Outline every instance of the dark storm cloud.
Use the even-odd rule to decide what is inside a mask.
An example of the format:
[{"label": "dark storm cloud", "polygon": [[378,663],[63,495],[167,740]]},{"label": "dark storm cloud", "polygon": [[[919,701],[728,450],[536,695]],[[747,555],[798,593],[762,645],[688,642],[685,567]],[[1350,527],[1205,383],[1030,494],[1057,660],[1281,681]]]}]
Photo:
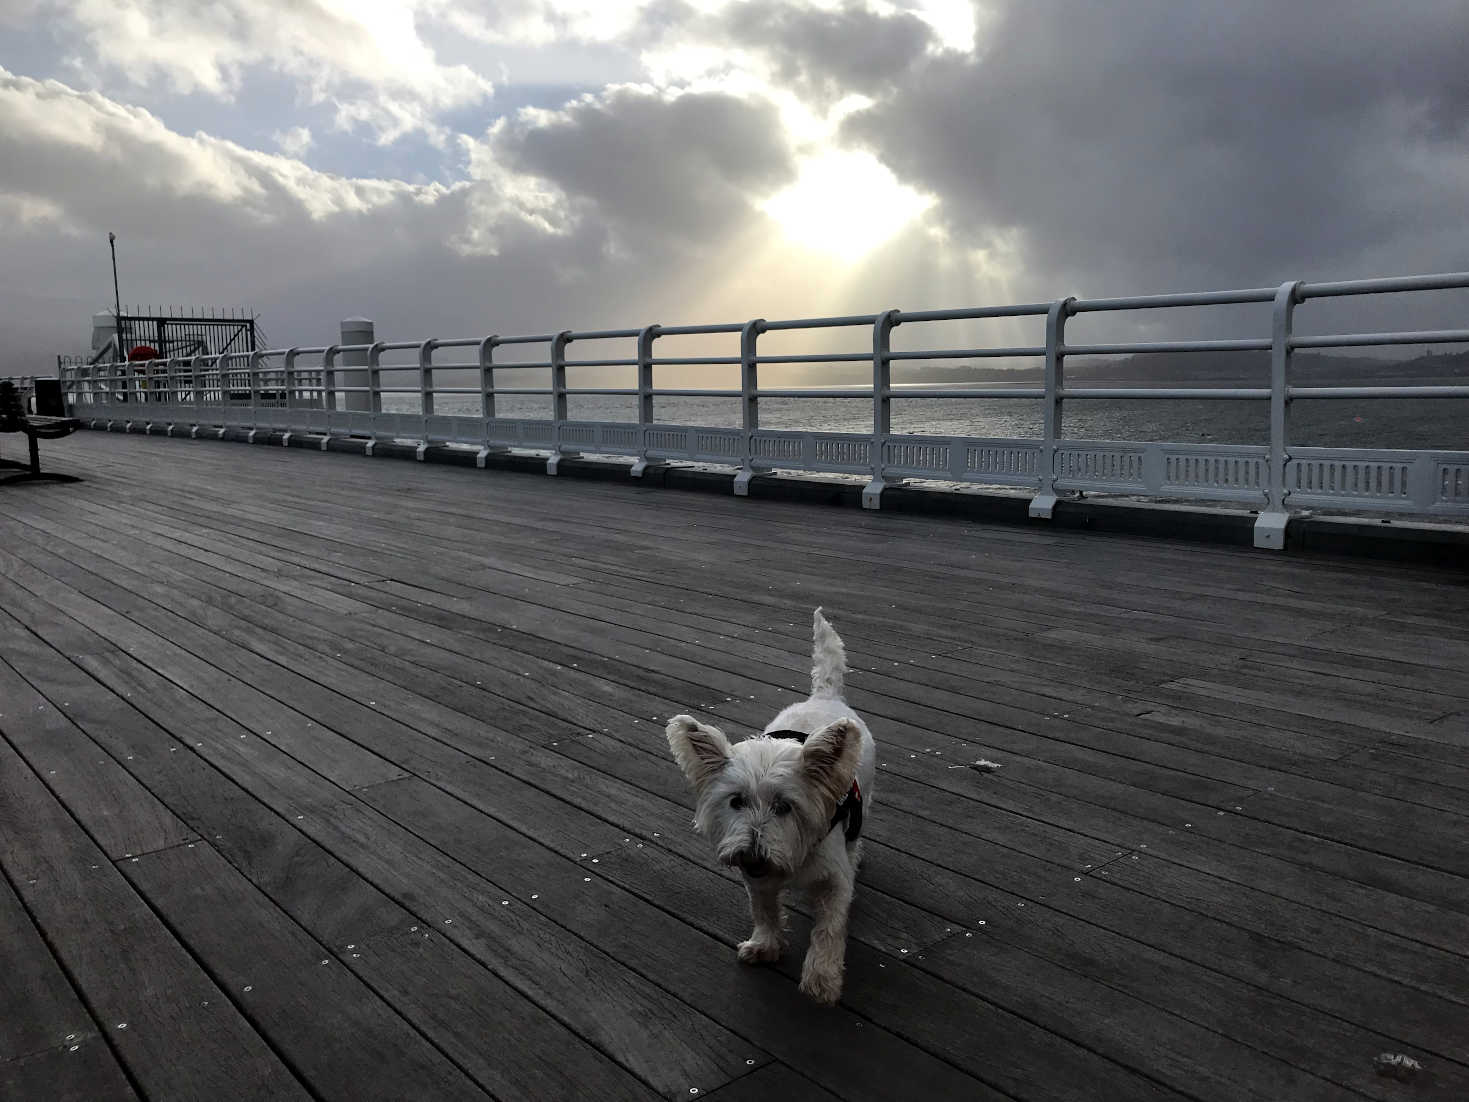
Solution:
[{"label": "dark storm cloud", "polygon": [[693,239],[727,231],[730,225],[750,217],[752,197],[768,194],[794,178],[794,161],[774,107],[765,101],[748,101],[720,93],[667,96],[629,87],[572,103],[553,117],[521,118],[493,134],[493,150],[514,169],[544,178],[574,199],[594,204],[597,217],[637,239]]},{"label": "dark storm cloud", "polygon": [[813,100],[831,103],[849,91],[876,95],[903,75],[935,42],[934,34],[929,25],[907,11],[885,16],[852,6],[830,11],[799,7],[773,0],[752,0],[730,7],[721,16],[722,25],[734,43],[763,52],[773,62],[777,79]]},{"label": "dark storm cloud", "polygon": [[1469,14],[1462,2],[1193,4],[1140,0],[1099,3],[1026,0],[1002,6],[980,31],[978,56],[943,55],[915,68],[897,93],[847,122],[846,136],[875,150],[905,181],[936,193],[954,239],[972,244],[1019,243],[1020,287],[1044,296],[1075,291],[1109,294],[1270,282],[1293,275],[1322,278],[1464,268],[1469,229],[1462,215],[1469,190],[1469,74],[1464,53]]}]

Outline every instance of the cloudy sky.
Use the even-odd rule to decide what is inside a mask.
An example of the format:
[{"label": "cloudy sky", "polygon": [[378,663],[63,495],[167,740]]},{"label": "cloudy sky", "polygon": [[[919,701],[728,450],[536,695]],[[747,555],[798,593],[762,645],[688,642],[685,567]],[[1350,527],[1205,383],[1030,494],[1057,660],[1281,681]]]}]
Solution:
[{"label": "cloudy sky", "polygon": [[[326,342],[346,315],[373,316],[383,339],[802,316],[1221,287],[1469,268],[1469,19],[1463,1],[1095,0],[397,0],[0,0],[0,374],[31,369],[86,344],[90,314],[111,303],[106,232],[117,232],[124,302],[251,305],[275,344]],[[1437,300],[1406,321],[1464,322]]]}]

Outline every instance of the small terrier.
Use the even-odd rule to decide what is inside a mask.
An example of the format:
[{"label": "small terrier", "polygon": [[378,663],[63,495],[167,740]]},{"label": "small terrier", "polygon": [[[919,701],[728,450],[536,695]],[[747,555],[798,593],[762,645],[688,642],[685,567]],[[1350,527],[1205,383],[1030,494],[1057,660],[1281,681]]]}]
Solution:
[{"label": "small terrier", "polygon": [[848,916],[861,854],[860,834],[864,812],[870,806],[876,747],[868,728],[843,700],[845,655],[843,643],[817,608],[814,615],[811,697],[782,710],[759,736],[731,745],[721,731],[683,714],[670,719],[665,732],[674,757],[697,794],[695,829],[711,841],[719,862],[741,870],[750,900],[754,932],[738,948],[738,960],[749,964],[777,960],[784,948],[781,894],[788,889],[804,895],[814,915],[810,941],[799,989],[820,1004],[834,1005],[842,990]]}]

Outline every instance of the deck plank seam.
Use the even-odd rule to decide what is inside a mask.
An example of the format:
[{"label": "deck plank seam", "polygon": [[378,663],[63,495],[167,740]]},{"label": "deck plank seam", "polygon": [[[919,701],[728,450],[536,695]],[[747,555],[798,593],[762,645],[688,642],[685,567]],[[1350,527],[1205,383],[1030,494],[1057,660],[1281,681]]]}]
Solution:
[{"label": "deck plank seam", "polygon": [[[1229,982],[1246,986],[1264,995],[1299,1007],[1307,1013],[1333,1019],[1355,1029],[1390,1037],[1389,1027],[1353,1019],[1329,1009],[1303,1001],[1284,991],[1265,987],[1247,977],[1234,974],[1200,961],[1183,956],[1168,948],[1141,941],[1122,929],[1113,926],[1099,925],[1090,919],[1052,903],[1033,899],[1026,899],[1017,905],[1049,910],[1087,924],[1095,925],[1108,933],[1142,945],[1189,968],[1198,969],[1222,977]],[[1434,1052],[1434,1056],[1469,1070],[1469,1062],[1432,1050],[1429,1045],[1402,1037],[1391,1038],[1416,1050]],[[1098,980],[1065,964],[1058,964],[1064,970],[1078,974],[1084,978],[1112,986],[1104,980]],[[959,869],[948,868],[950,873],[963,879],[979,879]],[[1002,884],[978,881],[1007,894],[1013,890]],[[1244,930],[1225,919],[1208,916],[1238,930]],[[1197,1022],[1205,1028],[1213,1029],[1209,1022]],[[1175,1013],[1164,1007],[1154,1007],[1162,1012]],[[1171,903],[1176,907],[1184,907],[1182,903]],[[1122,888],[1127,891],[1137,891],[1132,888]],[[961,922],[956,916],[949,916]]]},{"label": "deck plank seam", "polygon": [[[305,1094],[320,1100],[320,1095],[311,1088],[295,1065],[259,1027],[246,1010],[231,994],[178,931],[120,869],[114,869],[139,902],[215,989],[221,998],[232,1006],[260,1042],[281,1064]],[[100,1013],[56,948],[47,930],[40,923],[8,871],[0,867],[0,875],[4,875],[59,966],[89,1013],[123,1073],[140,1099],[147,1098],[147,1092],[112,1037],[112,1032],[103,1026]],[[9,739],[6,735],[5,740],[20,760],[23,768],[29,771],[80,833],[105,857],[106,849]]]},{"label": "deck plank seam", "polygon": [[[519,986],[512,978],[501,975],[496,971],[490,962],[483,959],[472,950],[456,942],[457,947],[471,959],[492,973],[497,975],[501,981],[505,983],[518,992],[522,997],[526,998],[540,1009],[544,1013],[551,1017],[565,1027],[576,1033],[575,1025],[569,1022],[552,1007],[545,1006],[539,1003]],[[466,875],[477,880],[482,880],[493,888],[496,894],[504,894],[505,890],[473,870],[464,865],[455,858],[447,854],[440,847],[430,840],[423,838],[410,828],[404,827],[415,838],[416,838],[426,846],[444,855],[447,859],[464,868]],[[356,868],[343,858],[339,858],[353,871],[386,895],[410,913],[414,913],[413,908],[406,903],[399,895],[389,888],[377,883],[366,873],[361,870]],[[651,1087],[644,1078],[636,1072],[629,1068],[618,1058],[616,1054],[605,1050],[603,1047],[588,1039],[586,1043],[590,1044],[610,1060],[622,1067],[630,1074]],[[557,926],[565,931],[572,937],[586,944],[589,944],[596,953],[605,955],[604,951],[593,943],[588,942],[579,935],[558,923]],[[158,916],[170,933],[178,941],[179,935],[162,917],[147,899],[139,894],[140,897],[147,906]],[[193,953],[191,948],[185,943],[181,941],[179,942],[194,960],[205,972],[210,977],[211,981],[215,981],[215,977]],[[252,1028],[256,1028],[253,1019],[250,1018],[242,1006],[230,999],[232,1003],[241,1014],[246,1016],[246,1020],[250,1022]],[[299,1081],[301,1077],[295,1067],[288,1063],[284,1064]],[[267,803],[265,807],[278,816],[284,817],[281,811]],[[383,813],[372,807],[371,805],[363,804],[363,806],[368,812],[382,815]],[[769,1054],[764,1052],[759,1047],[752,1044],[751,1049],[760,1053],[769,1059]],[[432,920],[424,919],[423,924],[429,928],[434,928],[435,924]],[[644,980],[661,989],[667,990],[660,985],[644,976]],[[274,1045],[271,1045],[272,1052],[276,1052],[277,1056],[282,1055],[276,1051]],[[642,975],[634,969],[628,969],[635,974]],[[201,702],[206,707],[213,707],[206,702]],[[309,772],[311,771],[309,766],[301,765]],[[308,929],[307,934],[315,939],[315,937]],[[268,1044],[270,1043],[269,1038],[261,1038]],[[192,753],[194,748],[190,745],[189,749]],[[414,1029],[421,1032],[415,1024]],[[690,1010],[693,1014],[700,1012]],[[384,783],[394,783],[391,781],[385,781]],[[242,875],[247,875],[241,870],[236,870],[242,872]],[[677,994],[673,992],[675,998],[677,998]],[[391,817],[384,815],[385,819]],[[181,688],[180,691],[188,692]],[[209,844],[206,839],[204,844]],[[279,751],[285,755],[285,751]],[[287,753],[286,757],[291,757]],[[323,777],[322,780],[327,781]],[[405,778],[397,778],[400,780]],[[455,940],[451,937],[451,941]],[[233,863],[230,863],[233,868]],[[332,783],[328,781],[326,783]]]},{"label": "deck plank seam", "polygon": [[[247,870],[238,866],[224,853],[203,838],[203,831],[195,841],[185,842],[151,851],[149,853],[159,853],[185,845],[189,848],[194,848],[198,845],[202,845],[211,850],[233,869],[248,883],[273,903],[285,915],[288,920],[316,945],[345,966],[351,968],[341,956],[339,951],[333,948],[328,940],[319,937],[317,933],[303,924],[296,915],[292,914],[288,909],[280,905],[269,892],[252,878]],[[392,1002],[385,993],[379,990],[363,975],[354,971],[354,975],[360,980],[391,1009],[398,1018],[404,1021],[432,1047],[440,1052],[451,1064],[459,1069],[472,1082],[483,1087],[472,1073],[466,1068],[421,1027],[415,1022],[402,1013]],[[161,800],[157,793],[152,790],[144,776],[125,764],[118,761],[119,766],[128,772],[153,795]],[[296,830],[285,816],[275,809],[271,808],[267,805],[261,804],[267,814],[273,815],[289,830]],[[206,974],[220,986],[221,990],[226,990],[225,986],[221,980],[206,969]],[[394,925],[383,929],[380,933],[387,934],[395,932],[398,928]],[[137,856],[129,855],[129,863],[136,862],[140,858],[149,854],[138,854]],[[172,734],[159,727],[160,732],[168,739],[172,739]],[[429,928],[432,924],[419,916],[419,922]],[[225,774],[221,774],[226,782],[234,784],[234,780]],[[47,696],[45,688],[37,686],[36,691]],[[147,901],[142,891],[136,893]],[[122,864],[124,859],[119,859],[114,863]],[[208,763],[211,768],[218,768],[212,763]],[[50,646],[43,640],[42,645]],[[471,955],[468,959],[475,960]],[[414,917],[409,910],[410,917]],[[242,1013],[246,1012],[240,1007]],[[250,799],[256,799],[253,795]]]}]

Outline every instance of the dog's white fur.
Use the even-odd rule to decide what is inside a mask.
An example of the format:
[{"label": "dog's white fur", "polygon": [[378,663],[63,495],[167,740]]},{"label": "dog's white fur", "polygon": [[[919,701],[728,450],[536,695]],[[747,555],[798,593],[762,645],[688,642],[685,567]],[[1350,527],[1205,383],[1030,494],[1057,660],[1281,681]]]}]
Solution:
[{"label": "dog's white fur", "polygon": [[[739,945],[738,960],[751,964],[778,959],[783,949],[782,893],[790,891],[803,894],[812,911],[813,925],[800,985],[801,991],[822,1004],[835,1004],[842,989],[848,918],[861,852],[861,838],[849,844],[840,825],[832,829],[831,818],[856,777],[861,793],[865,820],[870,809],[876,745],[868,728],[843,699],[845,664],[844,644],[817,608],[814,615],[811,697],[782,710],[759,736],[731,745],[720,730],[682,714],[669,721],[665,732],[674,757],[694,787],[697,801],[694,825],[711,843],[720,862],[741,870],[749,896],[754,927],[750,938]],[[802,731],[810,736],[803,742],[765,737],[765,733],[781,730]]]}]

